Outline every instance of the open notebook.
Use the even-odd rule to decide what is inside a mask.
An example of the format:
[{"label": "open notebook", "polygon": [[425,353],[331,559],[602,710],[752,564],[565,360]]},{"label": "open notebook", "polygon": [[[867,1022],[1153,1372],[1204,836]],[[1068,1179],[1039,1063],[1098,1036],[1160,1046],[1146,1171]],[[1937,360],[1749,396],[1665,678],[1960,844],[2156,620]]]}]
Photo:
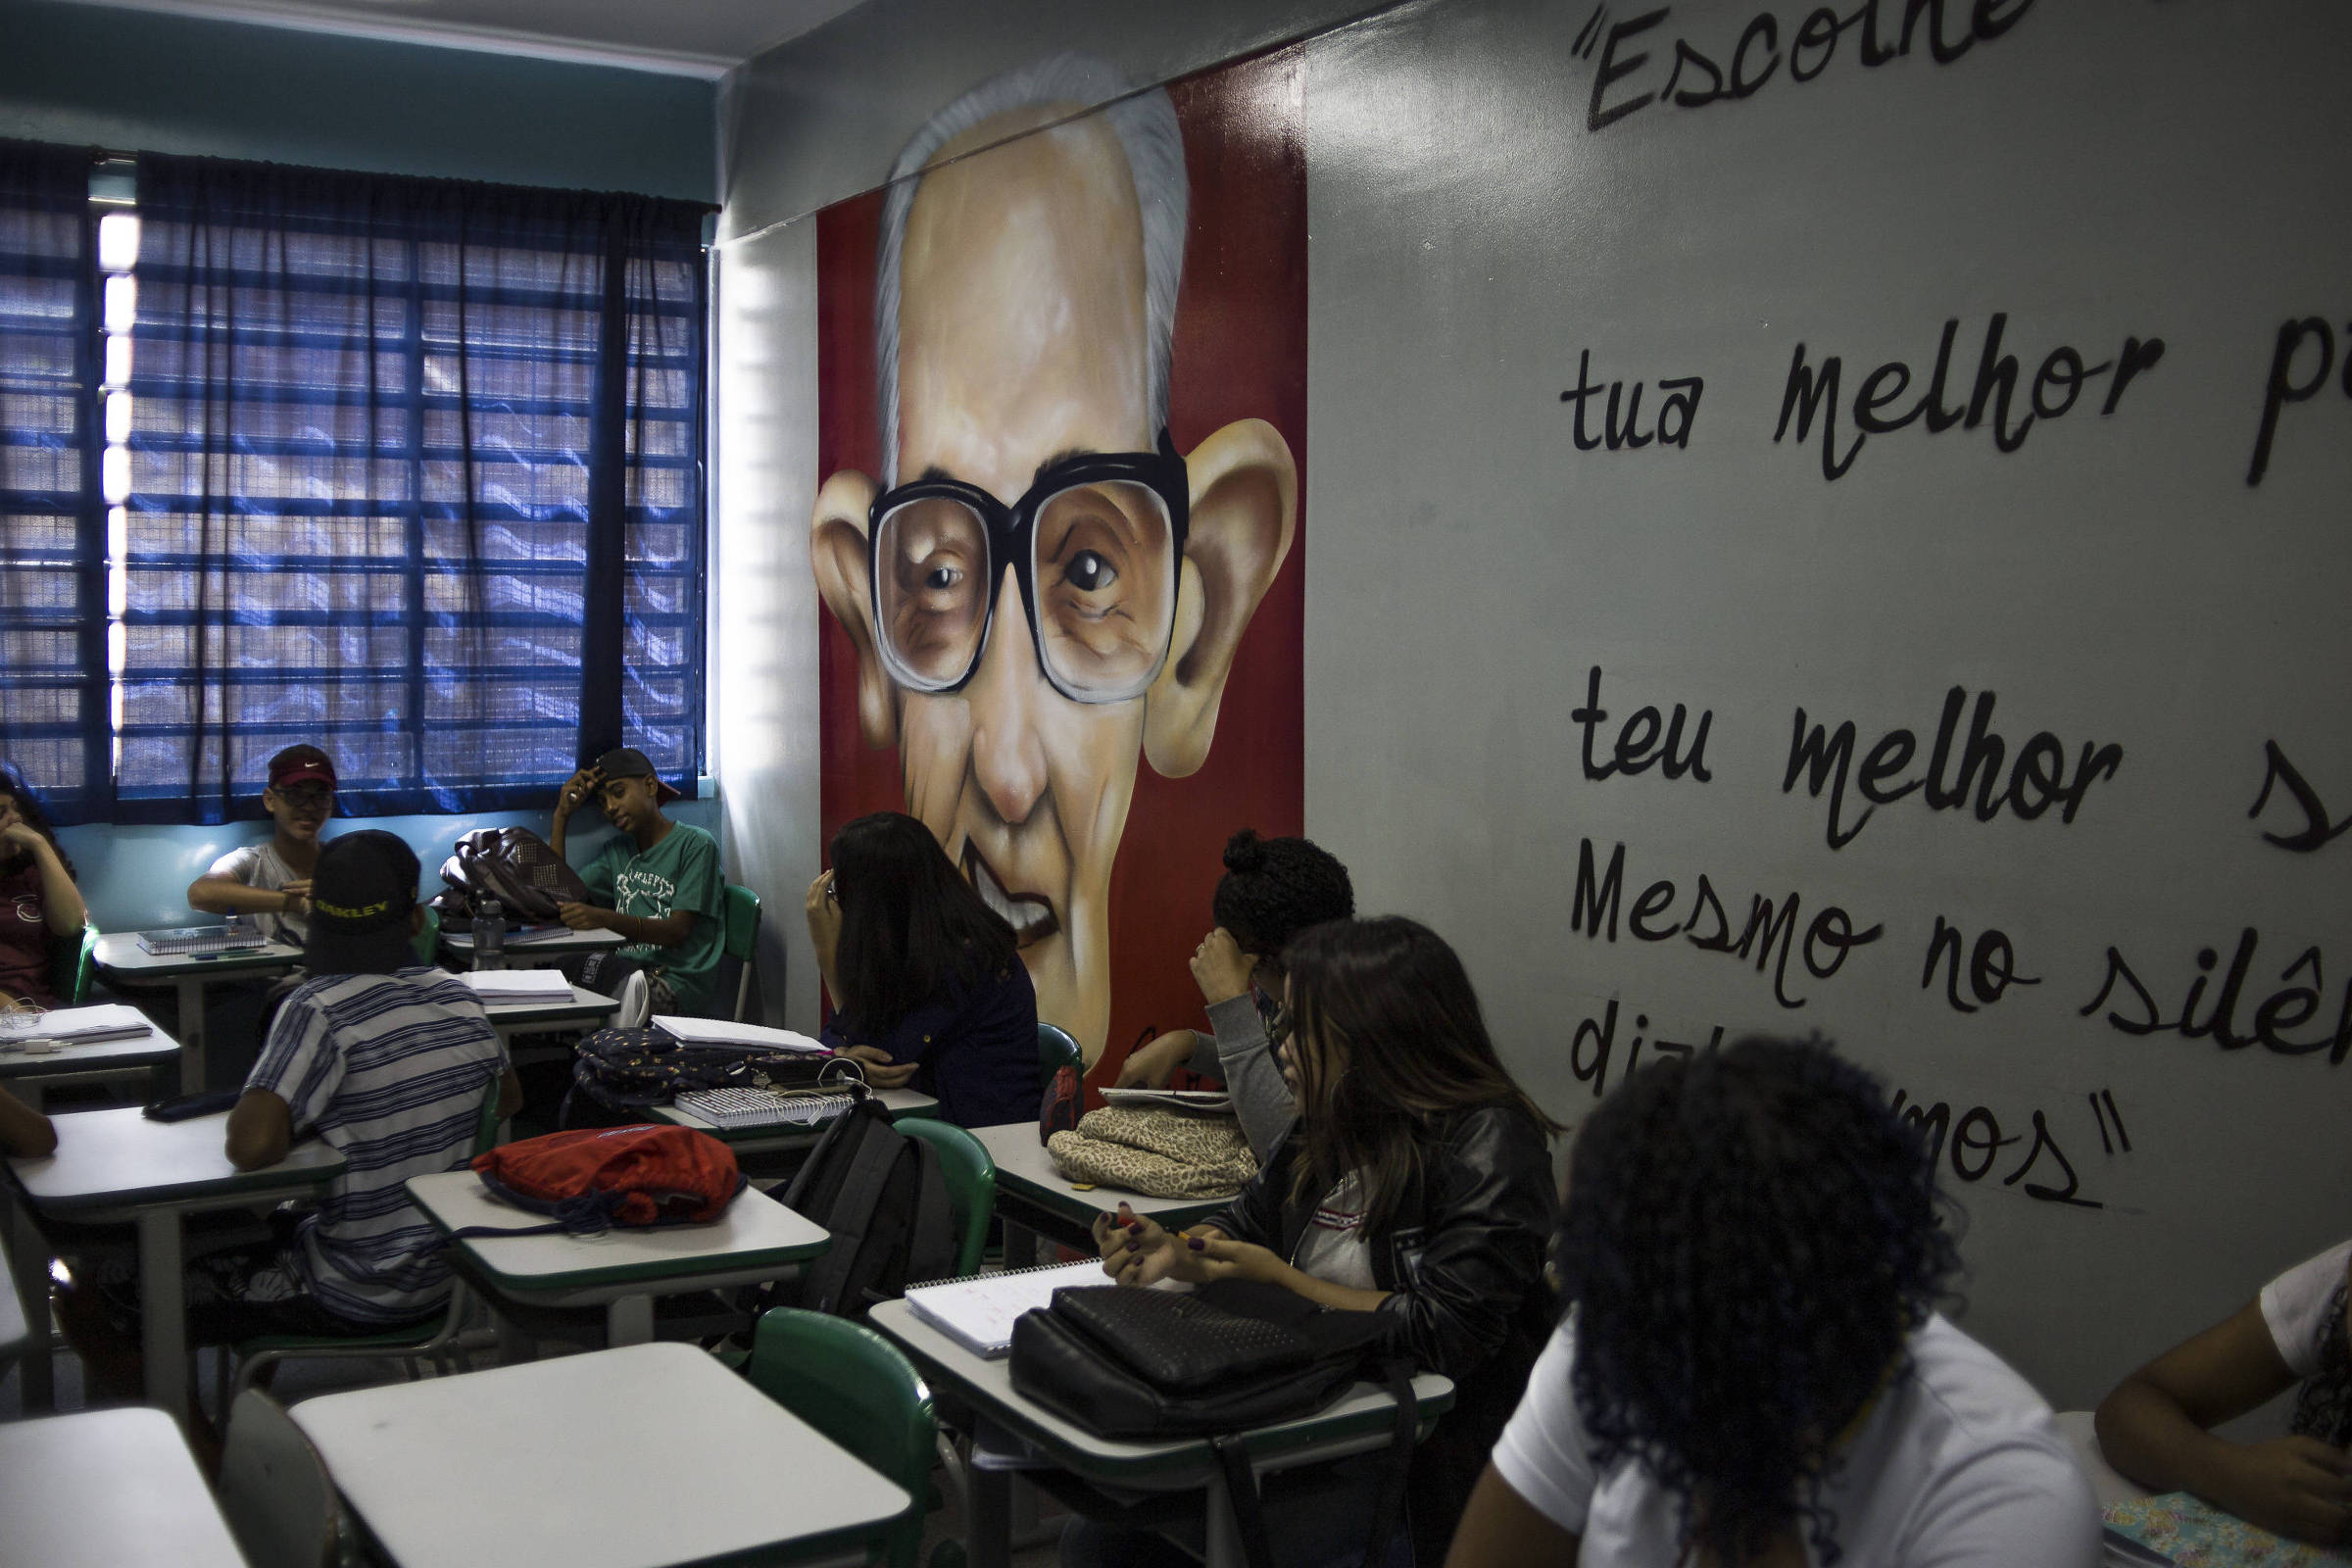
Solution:
[{"label": "open notebook", "polygon": [[1108,1285],[1100,1258],[912,1287],[905,1293],[908,1307],[922,1320],[980,1356],[994,1359],[1008,1354],[1014,1321],[1026,1310],[1049,1307],[1056,1288]]}]

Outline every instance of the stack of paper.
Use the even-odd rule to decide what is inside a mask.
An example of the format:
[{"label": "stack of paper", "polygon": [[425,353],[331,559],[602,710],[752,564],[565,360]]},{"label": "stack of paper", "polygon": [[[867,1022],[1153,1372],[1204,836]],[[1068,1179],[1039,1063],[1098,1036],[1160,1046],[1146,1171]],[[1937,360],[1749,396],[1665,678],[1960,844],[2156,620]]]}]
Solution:
[{"label": "stack of paper", "polygon": [[89,1042],[150,1036],[153,1027],[145,1015],[123,1004],[110,1004],[51,1010],[40,1016],[27,1033],[33,1037],[62,1042]]},{"label": "stack of paper", "polygon": [[789,1030],[728,1020],[657,1014],[651,1021],[654,1027],[687,1047],[752,1048],[815,1054],[830,1054],[829,1049],[817,1040]]},{"label": "stack of paper", "polygon": [[467,971],[458,977],[469,987],[484,1005],[540,1003],[555,1004],[569,1003],[573,990],[562,971],[550,969],[508,969],[488,971]]}]

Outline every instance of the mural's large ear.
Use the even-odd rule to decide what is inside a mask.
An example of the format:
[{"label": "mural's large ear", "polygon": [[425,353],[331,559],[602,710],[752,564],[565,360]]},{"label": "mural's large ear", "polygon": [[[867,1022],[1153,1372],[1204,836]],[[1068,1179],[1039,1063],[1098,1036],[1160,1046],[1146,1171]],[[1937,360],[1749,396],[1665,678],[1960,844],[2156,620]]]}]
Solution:
[{"label": "mural's large ear", "polygon": [[1167,664],[1147,697],[1145,750],[1152,767],[1163,776],[1182,777],[1199,769],[1208,754],[1224,690],[1242,636],[1290,551],[1297,522],[1297,470],[1288,443],[1270,423],[1248,418],[1223,426],[1189,453],[1190,524],[1179,585],[1175,631]]},{"label": "mural's large ear", "polygon": [[897,743],[897,715],[892,684],[878,655],[871,611],[866,531],[869,511],[876,492],[873,482],[860,472],[844,469],[829,477],[817,493],[811,518],[809,548],[812,572],[821,598],[854,643],[858,660],[858,713],[862,735],[868,747],[881,748]]}]

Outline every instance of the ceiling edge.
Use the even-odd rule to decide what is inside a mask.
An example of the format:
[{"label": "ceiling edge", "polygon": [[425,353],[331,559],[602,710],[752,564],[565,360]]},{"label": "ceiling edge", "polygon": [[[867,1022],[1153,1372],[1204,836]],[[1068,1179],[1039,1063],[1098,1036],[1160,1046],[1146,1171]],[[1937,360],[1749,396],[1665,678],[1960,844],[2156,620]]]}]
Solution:
[{"label": "ceiling edge", "polygon": [[250,0],[102,0],[106,7],[193,17],[346,36],[520,56],[569,64],[590,65],[716,80],[740,63],[724,57],[584,42],[485,25],[301,12]]}]

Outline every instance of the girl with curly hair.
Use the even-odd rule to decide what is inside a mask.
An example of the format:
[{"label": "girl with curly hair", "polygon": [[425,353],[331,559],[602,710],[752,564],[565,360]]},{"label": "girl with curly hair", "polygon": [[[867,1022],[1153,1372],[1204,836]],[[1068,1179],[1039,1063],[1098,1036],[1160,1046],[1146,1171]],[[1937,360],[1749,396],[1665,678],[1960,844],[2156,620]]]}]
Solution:
[{"label": "girl with curly hair", "polygon": [[1553,1265],[1569,1308],[1476,1490],[1447,1560],[1450,1567],[1799,1568],[1842,1562],[1879,1568],[2093,1568],[2102,1555],[2097,1505],[2046,1405],[2023,1379],[1935,1310],[1958,1267],[1926,1151],[1872,1076],[1836,1056],[1826,1043],[1748,1038],[1721,1051],[1645,1067],[1589,1117],[1576,1142]]},{"label": "girl with curly hair", "polygon": [[[2102,1452],[2114,1469],[2157,1493],[2185,1491],[2276,1534],[2325,1546],[2352,1546],[2352,1243],[2347,1240],[2267,1283],[2255,1300],[2128,1376],[2100,1404],[2095,1420]],[[2214,1436],[2209,1429],[2244,1414],[2301,1383],[2287,1437],[2241,1445]]]},{"label": "girl with curly hair", "polygon": [[1213,928],[1196,949],[1190,967],[1204,999],[1211,1034],[1182,1028],[1160,1036],[1129,1053],[1116,1077],[1116,1087],[1165,1087],[1180,1066],[1225,1081],[1250,1148],[1262,1163],[1280,1142],[1294,1118],[1294,1108],[1275,1057],[1289,1024],[1281,1006],[1285,975],[1282,954],[1295,935],[1324,922],[1349,918],[1355,913],[1351,883],[1342,862],[1304,837],[1262,838],[1247,827],[1231,836],[1223,854],[1224,873],[1212,897]]},{"label": "girl with curly hair", "polygon": [[[1406,918],[1319,923],[1292,940],[1285,954],[1292,1029],[1280,1054],[1299,1110],[1296,1127],[1226,1211],[1178,1235],[1125,1209],[1095,1227],[1107,1272],[1122,1285],[1243,1279],[1289,1290],[1325,1308],[1379,1314],[1386,1348],[1454,1381],[1456,1402],[1413,1454],[1404,1502],[1415,1559],[1434,1564],[1552,1325],[1553,1303],[1542,1281],[1543,1253],[1555,1207],[1547,1138],[1557,1130],[1501,1066],[1460,959],[1437,934]],[[1267,1478],[1265,1509],[1273,1560],[1291,1568],[1361,1562],[1386,1457],[1377,1454]],[[1063,1536],[1064,1568],[1190,1564],[1191,1558],[1143,1532],[1080,1520]]]}]

